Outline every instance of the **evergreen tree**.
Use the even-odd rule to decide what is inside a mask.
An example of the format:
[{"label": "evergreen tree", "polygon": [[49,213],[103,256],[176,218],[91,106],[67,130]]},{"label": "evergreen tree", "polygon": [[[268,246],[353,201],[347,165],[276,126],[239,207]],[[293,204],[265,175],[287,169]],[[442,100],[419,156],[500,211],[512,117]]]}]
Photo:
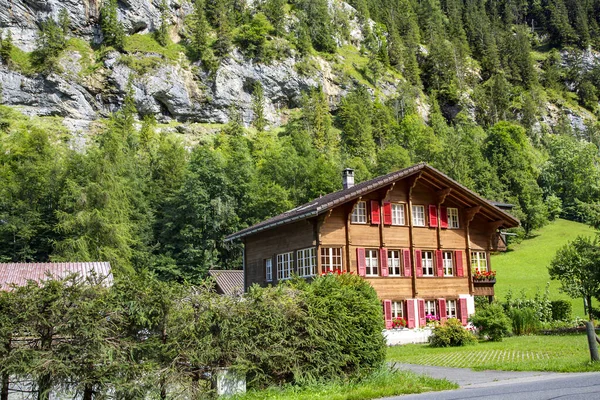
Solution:
[{"label": "evergreen tree", "polygon": [[265,116],[265,107],[264,90],[262,85],[260,81],[256,81],[253,86],[252,100],[253,120],[252,125],[260,132],[264,131],[265,127],[267,126],[267,122]]},{"label": "evergreen tree", "polygon": [[117,0],[107,0],[103,5],[100,11],[100,23],[104,40],[102,42],[108,46],[112,46],[118,50],[123,50],[125,43],[125,30],[118,18],[118,7]]},{"label": "evergreen tree", "polygon": [[13,50],[14,45],[13,43],[13,39],[11,30],[8,30],[4,38],[2,38],[2,34],[0,31],[0,58],[4,64],[10,67],[13,63],[12,61],[11,54]]},{"label": "evergreen tree", "polygon": [[70,17],[66,8],[62,8],[59,13],[58,19],[58,23],[62,30],[63,34],[65,37],[69,34],[70,30],[70,23],[71,25]]},{"label": "evergreen tree", "polygon": [[321,87],[319,87],[303,93],[302,99],[301,118],[301,127],[310,135],[312,142],[312,146],[319,152],[330,155],[336,146],[336,139],[332,130],[332,122],[328,102],[326,96]]},{"label": "evergreen tree", "polygon": [[336,45],[333,36],[333,31],[331,23],[331,17],[329,11],[327,0],[302,0],[299,5],[306,14],[306,22],[308,29],[309,35],[311,39],[312,45],[316,50],[333,53],[335,51]]},{"label": "evergreen tree", "polygon": [[59,56],[66,46],[66,38],[62,27],[53,19],[51,18],[41,24],[41,28],[38,34],[34,56],[36,63],[42,66],[46,69],[50,69],[55,68],[55,65]]},{"label": "evergreen tree", "polygon": [[268,19],[272,25],[274,29],[274,33],[279,36],[282,36],[284,33],[285,11],[286,0],[266,0],[262,8],[264,14]]},{"label": "evergreen tree", "polygon": [[169,30],[168,13],[169,9],[166,0],[162,0],[160,7],[161,17],[161,21],[160,25],[156,31],[154,32],[154,36],[156,40],[161,46],[166,47],[169,43],[170,40],[169,35]]},{"label": "evergreen tree", "polygon": [[373,159],[375,155],[375,144],[373,139],[371,122],[372,120],[372,101],[370,95],[363,86],[358,86],[342,100],[339,111],[340,127],[342,131],[342,143],[347,154],[351,156],[360,157],[367,161]]}]

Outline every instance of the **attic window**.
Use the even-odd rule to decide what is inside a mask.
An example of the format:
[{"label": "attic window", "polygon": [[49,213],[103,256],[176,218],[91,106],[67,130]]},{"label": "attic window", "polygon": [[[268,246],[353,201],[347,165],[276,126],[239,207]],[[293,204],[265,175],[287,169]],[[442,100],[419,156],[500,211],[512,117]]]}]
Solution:
[{"label": "attic window", "polygon": [[353,210],[351,218],[351,222],[353,223],[362,224],[366,224],[367,222],[366,202],[364,201],[360,201],[358,202],[357,202]]}]

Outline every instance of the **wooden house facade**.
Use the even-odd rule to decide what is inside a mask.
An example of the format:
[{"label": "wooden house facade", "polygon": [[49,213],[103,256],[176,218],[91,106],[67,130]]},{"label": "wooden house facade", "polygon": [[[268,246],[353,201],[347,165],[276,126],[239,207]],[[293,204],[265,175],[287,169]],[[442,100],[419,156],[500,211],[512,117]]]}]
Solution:
[{"label": "wooden house facade", "polygon": [[474,275],[491,271],[490,252],[499,251],[499,229],[519,226],[519,221],[505,211],[471,191],[427,164],[420,164],[354,185],[352,170],[344,170],[344,189],[325,196],[229,236],[226,240],[244,240],[244,286],[275,284],[296,275],[306,278],[336,270],[355,273],[363,277],[373,286],[382,302],[387,328],[391,327],[393,318],[404,317],[409,328],[423,326],[431,316],[437,319],[460,318],[465,325],[469,314],[474,313],[474,295],[493,296],[494,280],[476,281]]}]

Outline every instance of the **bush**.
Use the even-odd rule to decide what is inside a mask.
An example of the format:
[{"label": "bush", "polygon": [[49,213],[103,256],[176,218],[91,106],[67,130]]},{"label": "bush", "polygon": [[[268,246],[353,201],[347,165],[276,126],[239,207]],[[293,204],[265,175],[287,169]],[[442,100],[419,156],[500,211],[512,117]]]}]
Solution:
[{"label": "bush", "polygon": [[503,307],[498,304],[492,304],[479,310],[471,316],[470,321],[478,328],[480,335],[485,336],[492,341],[502,341],[502,338],[509,334],[511,329],[511,321],[504,312]]},{"label": "bush", "polygon": [[476,343],[476,339],[474,335],[463,327],[460,321],[454,318],[452,318],[441,324],[435,327],[432,334],[429,338],[430,347],[454,347],[463,346]]},{"label": "bush", "polygon": [[526,335],[535,333],[539,328],[540,324],[540,320],[536,317],[536,311],[532,308],[523,308],[521,309],[513,309],[511,312],[512,330],[515,335]]},{"label": "bush", "polygon": [[552,316],[552,321],[570,321],[572,316],[572,305],[569,301],[563,300],[556,300],[551,302]]}]

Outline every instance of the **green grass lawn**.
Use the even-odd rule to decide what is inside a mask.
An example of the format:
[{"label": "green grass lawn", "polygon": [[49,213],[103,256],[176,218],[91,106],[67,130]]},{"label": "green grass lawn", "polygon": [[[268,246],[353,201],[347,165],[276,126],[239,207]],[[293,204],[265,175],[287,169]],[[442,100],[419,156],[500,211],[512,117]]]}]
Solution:
[{"label": "green grass lawn", "polygon": [[563,220],[557,220],[535,232],[533,237],[515,245],[511,245],[511,251],[493,256],[491,260],[492,269],[497,270],[497,282],[495,286],[496,298],[500,300],[504,299],[509,289],[512,289],[513,295],[518,296],[523,289],[530,298],[534,295],[537,289],[543,291],[547,282],[550,282],[550,300],[562,299],[570,300],[573,306],[573,316],[584,317],[582,299],[572,299],[559,291],[560,282],[550,280],[547,268],[558,249],[579,235],[594,235],[596,231],[584,224]]},{"label": "green grass lawn", "polygon": [[365,380],[358,383],[337,383],[298,387],[274,388],[258,391],[250,391],[244,395],[235,396],[231,399],[240,400],[345,400],[365,400],[404,394],[420,393],[430,391],[455,389],[459,386],[448,381],[415,374],[408,371],[382,371]]},{"label": "green grass lawn", "polygon": [[390,347],[388,351],[388,361],[450,367],[472,368],[478,370],[490,369],[495,370],[572,372],[587,371],[600,371],[600,363],[592,364],[590,360],[586,334],[581,334],[559,336],[518,336],[506,338],[501,342],[482,342],[471,346],[447,348],[432,348],[427,345],[409,345]]}]

